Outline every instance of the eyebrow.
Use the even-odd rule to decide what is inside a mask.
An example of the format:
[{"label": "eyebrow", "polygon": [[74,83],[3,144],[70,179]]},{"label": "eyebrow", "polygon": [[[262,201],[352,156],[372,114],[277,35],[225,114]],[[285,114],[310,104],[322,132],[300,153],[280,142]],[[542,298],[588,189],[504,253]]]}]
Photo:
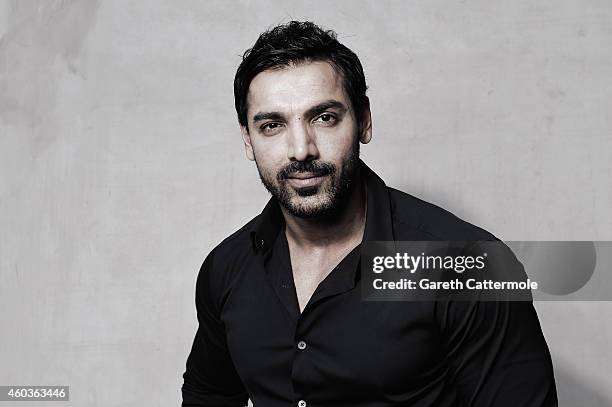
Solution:
[{"label": "eyebrow", "polygon": [[[348,109],[342,102],[332,99],[320,103],[308,109],[305,113],[305,117],[310,118],[315,116],[329,109],[339,109],[341,114],[345,113]],[[280,112],[259,112],[253,116],[253,122],[256,122],[266,120],[282,120],[285,116]]]},{"label": "eyebrow", "polygon": [[266,120],[280,120],[284,117],[283,116],[280,112],[259,112],[253,116],[253,121],[256,122]]}]

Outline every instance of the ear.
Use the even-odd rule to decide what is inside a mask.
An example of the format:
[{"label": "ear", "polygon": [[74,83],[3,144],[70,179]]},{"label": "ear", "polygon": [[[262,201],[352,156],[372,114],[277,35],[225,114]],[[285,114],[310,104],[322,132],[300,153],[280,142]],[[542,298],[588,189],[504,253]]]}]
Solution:
[{"label": "ear", "polygon": [[368,98],[366,106],[363,111],[361,115],[360,126],[360,132],[359,136],[362,144],[366,144],[370,142],[372,137],[372,122],[370,109],[369,104],[369,100]]},{"label": "ear", "polygon": [[245,149],[246,155],[249,160],[254,161],[255,159],[253,148],[251,144],[251,140],[250,135],[246,126],[240,126],[241,130],[241,133],[245,147]]}]

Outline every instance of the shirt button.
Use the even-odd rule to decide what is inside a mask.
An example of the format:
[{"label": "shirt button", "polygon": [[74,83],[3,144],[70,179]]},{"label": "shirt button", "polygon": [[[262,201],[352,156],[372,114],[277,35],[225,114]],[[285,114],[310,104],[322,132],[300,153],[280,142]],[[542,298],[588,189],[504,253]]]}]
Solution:
[{"label": "shirt button", "polygon": [[[304,350],[306,347],[307,346],[305,341],[299,341],[297,345],[298,349],[300,350]],[[304,405],[305,407],[305,404]]]},{"label": "shirt button", "polygon": [[306,407],[307,405],[307,404],[304,400],[300,400],[298,403],[298,407]]}]

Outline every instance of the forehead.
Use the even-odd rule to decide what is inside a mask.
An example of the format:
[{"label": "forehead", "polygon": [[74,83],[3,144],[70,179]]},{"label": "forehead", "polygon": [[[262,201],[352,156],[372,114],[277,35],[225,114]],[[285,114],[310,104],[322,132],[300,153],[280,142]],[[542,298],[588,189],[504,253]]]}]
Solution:
[{"label": "forehead", "polygon": [[287,111],[298,112],[303,111],[312,106],[327,100],[333,99],[343,102],[346,106],[350,106],[349,102],[342,85],[342,78],[328,62],[315,61],[302,63],[278,69],[264,71],[255,76],[250,84],[247,98],[248,104],[248,112],[250,116],[259,111]]}]

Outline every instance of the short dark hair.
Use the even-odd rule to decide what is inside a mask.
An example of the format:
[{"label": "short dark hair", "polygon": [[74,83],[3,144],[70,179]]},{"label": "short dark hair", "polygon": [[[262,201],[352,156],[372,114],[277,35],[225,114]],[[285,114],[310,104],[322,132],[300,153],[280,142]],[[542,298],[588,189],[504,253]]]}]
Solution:
[{"label": "short dark hair", "polygon": [[248,129],[247,108],[247,97],[250,84],[254,77],[265,70],[281,68],[303,62],[325,61],[329,63],[342,78],[344,88],[360,125],[363,111],[370,105],[366,94],[367,89],[364,72],[360,61],[356,54],[338,41],[336,33],[331,30],[325,30],[311,22],[291,21],[272,28],[262,33],[253,46],[244,53],[242,61],[237,70],[234,81],[234,90],[235,106],[240,124]]}]

